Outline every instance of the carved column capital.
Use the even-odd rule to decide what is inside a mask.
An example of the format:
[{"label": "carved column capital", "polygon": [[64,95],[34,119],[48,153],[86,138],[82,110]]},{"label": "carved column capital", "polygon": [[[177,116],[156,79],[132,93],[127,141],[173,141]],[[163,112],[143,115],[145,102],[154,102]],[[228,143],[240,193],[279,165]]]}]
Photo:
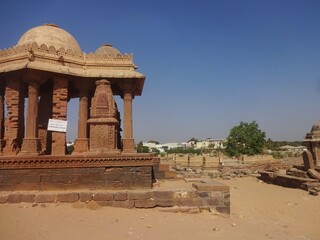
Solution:
[{"label": "carved column capital", "polygon": [[31,81],[33,82],[29,82],[28,87],[28,94],[38,94],[39,90],[39,86],[40,86],[39,82],[35,81]]},{"label": "carved column capital", "polygon": [[124,93],[123,98],[124,101],[132,101],[134,98],[133,94],[131,93],[133,92],[128,91]]}]

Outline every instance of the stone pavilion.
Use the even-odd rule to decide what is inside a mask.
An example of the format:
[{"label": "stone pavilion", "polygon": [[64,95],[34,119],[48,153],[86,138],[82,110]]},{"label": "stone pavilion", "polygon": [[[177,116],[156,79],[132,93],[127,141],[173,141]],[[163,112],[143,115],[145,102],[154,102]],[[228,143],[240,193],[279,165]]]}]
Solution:
[{"label": "stone pavilion", "polygon": [[[133,62],[133,55],[123,54],[115,48],[108,44],[104,44],[93,53],[85,53],[71,34],[53,24],[46,24],[31,29],[25,32],[15,46],[4,50],[0,50],[0,189],[66,189],[83,187],[96,188],[131,188],[140,187],[151,188],[154,180],[154,169],[159,165],[159,159],[150,154],[140,154],[136,152],[133,134],[132,104],[135,96],[141,96],[145,79],[144,75],[136,71],[137,67]],[[62,125],[67,119],[67,111],[69,99],[79,98],[78,129],[78,134],[73,155],[66,155],[66,130],[50,129],[49,121]],[[116,95],[123,99],[123,109],[119,109],[114,99]]]}]

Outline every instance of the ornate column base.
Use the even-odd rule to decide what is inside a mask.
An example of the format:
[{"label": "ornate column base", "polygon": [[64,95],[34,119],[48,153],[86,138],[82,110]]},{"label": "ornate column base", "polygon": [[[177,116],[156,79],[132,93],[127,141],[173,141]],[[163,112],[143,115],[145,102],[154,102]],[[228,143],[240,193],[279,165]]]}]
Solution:
[{"label": "ornate column base", "polygon": [[86,153],[89,149],[89,139],[87,138],[79,138],[77,139],[76,139],[74,147],[74,151],[73,151],[72,155],[82,154]]},{"label": "ornate column base", "polygon": [[2,155],[7,156],[13,156],[18,154],[20,150],[20,147],[19,147],[16,139],[11,139],[5,138],[3,141],[4,145],[2,149]]},{"label": "ornate column base", "polygon": [[65,155],[66,153],[66,133],[62,132],[52,132],[52,154],[50,155]]},{"label": "ornate column base", "polygon": [[23,141],[22,145],[21,150],[19,153],[19,155],[39,155],[41,150],[41,143],[39,138],[24,138]]},{"label": "ornate column base", "polygon": [[133,137],[132,139],[124,138],[123,137],[122,142],[123,152],[126,153],[136,153],[135,145]]}]

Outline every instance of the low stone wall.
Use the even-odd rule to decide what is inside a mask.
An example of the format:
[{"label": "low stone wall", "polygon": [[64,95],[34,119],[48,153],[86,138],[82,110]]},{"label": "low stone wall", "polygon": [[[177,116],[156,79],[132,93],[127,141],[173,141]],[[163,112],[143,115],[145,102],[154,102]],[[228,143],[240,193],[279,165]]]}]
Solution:
[{"label": "low stone wall", "polygon": [[152,166],[130,166],[126,167],[102,167],[80,168],[63,168],[41,169],[0,169],[0,190],[54,190],[77,189],[124,189],[147,188],[152,188],[153,176]]},{"label": "low stone wall", "polygon": [[173,165],[185,166],[192,167],[218,167],[219,165],[219,157],[215,157],[208,155],[210,154],[196,155],[188,155],[190,154],[181,155],[177,154],[176,156],[172,156],[173,161]]},{"label": "low stone wall", "polygon": [[272,155],[255,155],[253,156],[244,156],[239,160],[241,160],[245,163],[249,163],[264,162],[268,162],[275,161],[275,160]]},{"label": "low stone wall", "polygon": [[148,208],[161,207],[181,209],[182,211],[200,209],[211,209],[221,213],[228,214],[230,213],[230,195],[228,186],[224,185],[225,187],[218,189],[194,190],[166,190],[162,191],[156,190],[149,190],[115,191],[89,191],[57,192],[7,192],[0,192],[0,204],[15,203],[32,203],[36,204],[51,203],[71,203],[80,202],[89,203],[93,201],[102,206],[107,206],[127,208]]}]

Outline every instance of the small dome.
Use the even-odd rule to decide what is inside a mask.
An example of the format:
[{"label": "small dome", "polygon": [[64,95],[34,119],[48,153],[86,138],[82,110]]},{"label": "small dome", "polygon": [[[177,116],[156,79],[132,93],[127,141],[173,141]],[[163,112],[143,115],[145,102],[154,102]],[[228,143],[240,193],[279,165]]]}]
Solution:
[{"label": "small dome", "polygon": [[320,121],[319,121],[313,125],[310,134],[311,132],[311,134],[316,132],[320,132]]},{"label": "small dome", "polygon": [[74,51],[78,51],[81,52],[81,49],[79,45],[73,36],[64,30],[58,27],[57,25],[53,24],[44,24],[44,25],[33,28],[24,33],[18,42],[17,45],[21,45],[28,44],[34,42],[36,42],[40,47],[43,43],[44,44],[48,47],[52,46],[56,48],[56,50],[59,50],[60,48],[64,48],[65,50],[70,49]]},{"label": "small dome", "polygon": [[121,55],[121,52],[117,49],[113,47],[111,46],[113,45],[108,44],[104,44],[94,52],[97,54],[104,55],[115,55],[115,56],[119,54]]},{"label": "small dome", "polygon": [[320,121],[319,121],[313,125],[311,129],[310,133],[307,133],[304,141],[306,142],[315,140],[319,141],[320,139]]}]

